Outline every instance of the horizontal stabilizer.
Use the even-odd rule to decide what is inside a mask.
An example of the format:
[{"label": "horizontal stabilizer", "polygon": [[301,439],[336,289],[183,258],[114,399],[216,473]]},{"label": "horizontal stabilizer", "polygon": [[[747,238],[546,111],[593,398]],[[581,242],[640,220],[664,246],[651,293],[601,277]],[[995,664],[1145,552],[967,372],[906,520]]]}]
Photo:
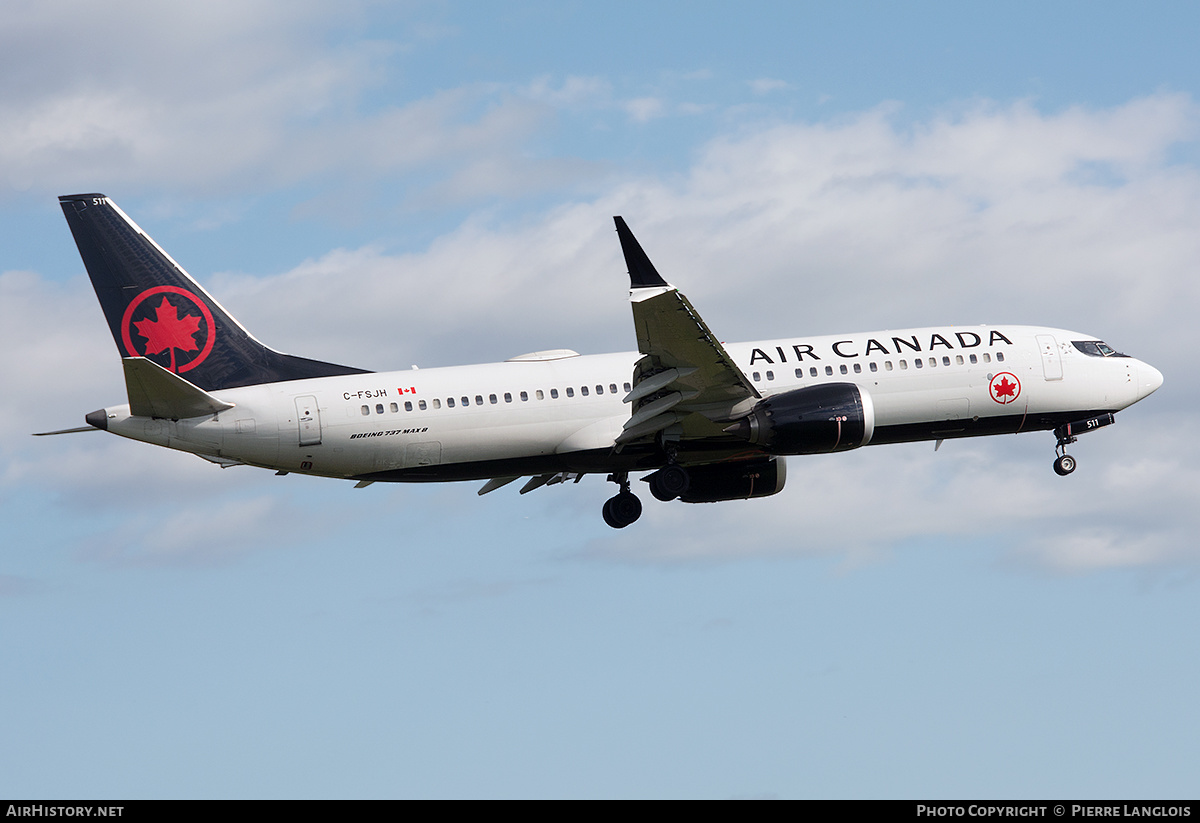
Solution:
[{"label": "horizontal stabilizer", "polygon": [[135,416],[171,419],[175,420],[209,415],[233,408],[233,404],[223,401],[200,389],[185,379],[144,358],[123,358],[123,364],[131,413]]},{"label": "horizontal stabilizer", "polygon": [[72,428],[68,429],[44,432],[33,433],[33,436],[46,436],[73,433],[78,433],[90,431],[96,431],[100,429],[90,426]]}]

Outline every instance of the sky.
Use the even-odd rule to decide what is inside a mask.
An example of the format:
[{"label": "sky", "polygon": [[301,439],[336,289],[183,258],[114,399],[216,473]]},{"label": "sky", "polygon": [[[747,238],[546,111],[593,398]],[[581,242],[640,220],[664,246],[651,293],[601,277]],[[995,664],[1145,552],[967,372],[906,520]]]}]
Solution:
[{"label": "sky", "polygon": [[[406,797],[1003,798],[1194,798],[1200,789],[1200,662],[1192,639],[1200,619],[1200,451],[1192,329],[1200,302],[1200,65],[1193,54],[1200,9],[1188,3],[852,3],[304,2],[0,2],[0,704],[0,796],[46,798]],[[752,340],[940,324],[1021,323],[1077,329],[1158,367],[1165,386],[1071,448],[1079,470],[1057,478],[1051,433],[891,446],[789,460],[787,488],[773,498],[708,505],[646,502],[640,522],[615,532],[599,516],[614,488],[599,476],[518,496],[515,485],[479,498],[474,484],[368,486],[215,464],[96,432],[35,439],[30,433],[82,425],[84,413],[125,401],[120,362],[55,198],[80,191],[106,193],[260,339],[281,351],[377,370],[487,362],[534,350],[627,351],[636,347],[612,215],[623,215],[664,277],[681,288],[721,340]]]}]

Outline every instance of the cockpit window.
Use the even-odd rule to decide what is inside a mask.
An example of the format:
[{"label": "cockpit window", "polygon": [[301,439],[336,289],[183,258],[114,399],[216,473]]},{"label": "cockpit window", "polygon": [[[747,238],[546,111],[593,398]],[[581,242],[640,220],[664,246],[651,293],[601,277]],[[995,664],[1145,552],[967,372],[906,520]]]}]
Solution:
[{"label": "cockpit window", "polygon": [[1072,341],[1072,345],[1078,350],[1084,354],[1096,357],[1127,357],[1127,355],[1117,352],[1105,343],[1101,341]]}]

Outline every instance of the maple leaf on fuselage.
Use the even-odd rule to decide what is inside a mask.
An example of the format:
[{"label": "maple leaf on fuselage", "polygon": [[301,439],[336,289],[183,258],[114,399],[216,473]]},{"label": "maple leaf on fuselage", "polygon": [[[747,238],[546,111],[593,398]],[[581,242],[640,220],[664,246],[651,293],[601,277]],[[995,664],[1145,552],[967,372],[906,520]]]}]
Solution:
[{"label": "maple leaf on fuselage", "polygon": [[1006,376],[995,387],[995,392],[998,397],[1007,397],[1014,396],[1015,384],[1010,382]]},{"label": "maple leaf on fuselage", "polygon": [[[201,318],[193,315],[178,316],[178,309],[164,296],[161,303],[155,308],[156,320],[145,319],[133,322],[137,332],[147,340],[145,354],[160,354],[175,348],[187,352],[199,350],[193,336],[198,333]],[[172,366],[174,366],[174,356],[172,352]]]}]

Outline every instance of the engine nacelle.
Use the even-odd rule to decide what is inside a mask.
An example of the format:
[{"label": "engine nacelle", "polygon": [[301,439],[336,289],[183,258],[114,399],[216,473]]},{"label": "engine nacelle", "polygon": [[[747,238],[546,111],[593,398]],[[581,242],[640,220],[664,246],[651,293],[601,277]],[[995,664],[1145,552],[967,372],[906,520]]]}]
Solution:
[{"label": "engine nacelle", "polygon": [[815,454],[849,450],[868,444],[873,434],[875,421],[874,408],[869,394],[857,385],[850,383],[828,383],[797,389],[768,397],[757,403],[748,416],[725,428],[726,432],[740,436],[774,454]]},{"label": "engine nacelle", "polygon": [[786,465],[784,459],[771,457],[752,460],[689,467],[690,486],[678,499],[691,503],[713,502],[771,496],[782,490],[786,479]]}]

